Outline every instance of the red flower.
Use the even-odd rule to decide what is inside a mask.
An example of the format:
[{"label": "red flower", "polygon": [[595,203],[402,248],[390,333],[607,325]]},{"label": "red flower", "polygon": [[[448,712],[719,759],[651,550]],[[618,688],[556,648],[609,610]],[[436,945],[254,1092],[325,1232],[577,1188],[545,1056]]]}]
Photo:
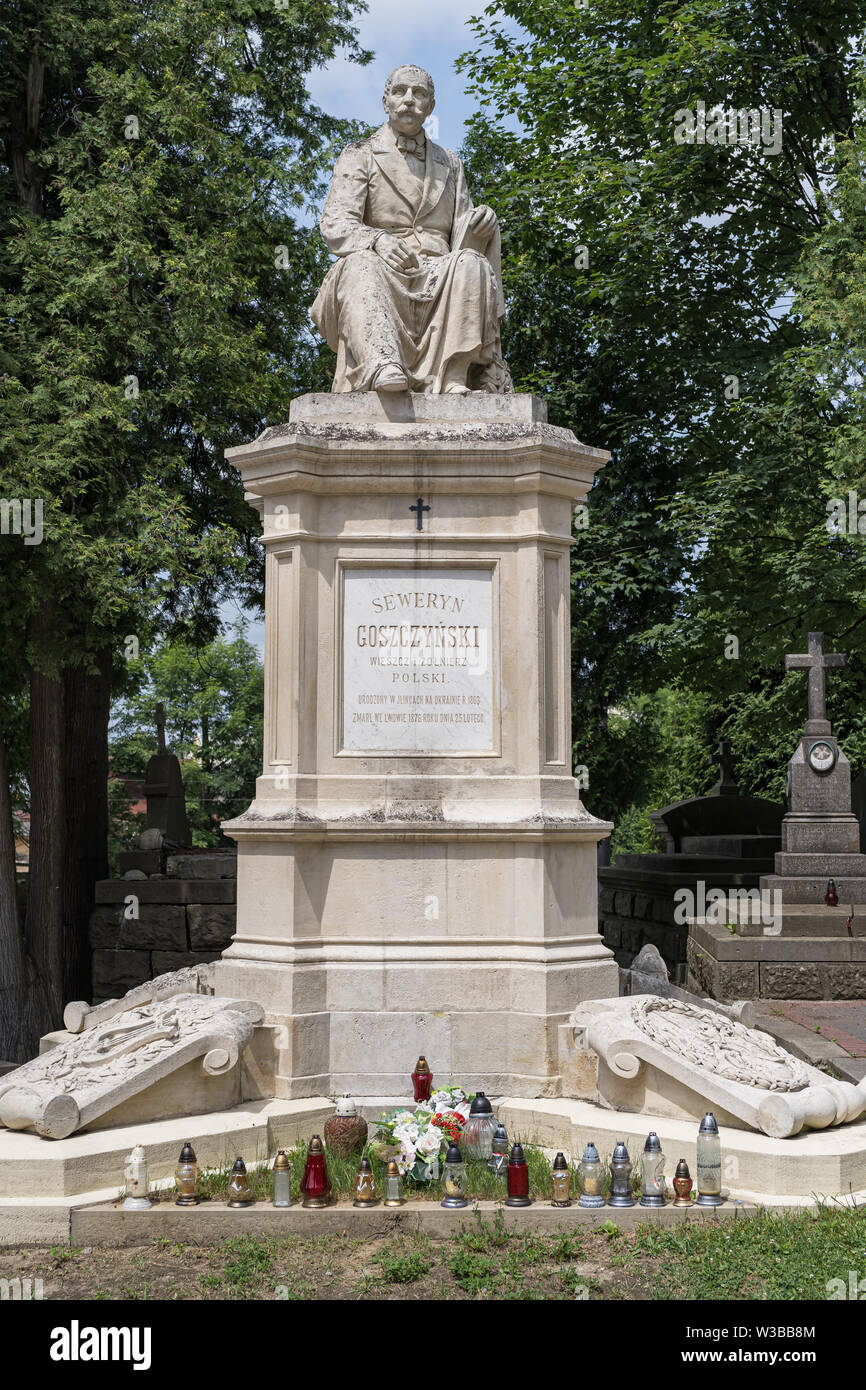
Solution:
[{"label": "red flower", "polygon": [[466,1123],[464,1117],[456,1111],[449,1112],[437,1112],[432,1119],[432,1124],[442,1129],[449,1140],[454,1144],[459,1141]]}]

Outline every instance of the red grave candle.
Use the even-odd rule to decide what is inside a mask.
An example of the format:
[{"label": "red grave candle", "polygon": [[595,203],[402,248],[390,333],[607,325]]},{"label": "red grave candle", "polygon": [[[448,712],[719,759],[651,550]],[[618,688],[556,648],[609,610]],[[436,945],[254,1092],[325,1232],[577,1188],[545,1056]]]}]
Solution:
[{"label": "red grave candle", "polygon": [[425,1057],[420,1055],[411,1077],[414,1090],[414,1099],[417,1104],[429,1100],[432,1086],[432,1074]]},{"label": "red grave candle", "polygon": [[520,1143],[515,1143],[512,1148],[506,1172],[507,1182],[507,1194],[506,1205],[513,1206],[527,1206],[531,1204],[531,1200],[529,1196],[529,1168]]},{"label": "red grave candle", "polygon": [[331,1188],[322,1141],[319,1136],[313,1136],[310,1143],[300,1188],[304,1206],[323,1206],[327,1204]]}]

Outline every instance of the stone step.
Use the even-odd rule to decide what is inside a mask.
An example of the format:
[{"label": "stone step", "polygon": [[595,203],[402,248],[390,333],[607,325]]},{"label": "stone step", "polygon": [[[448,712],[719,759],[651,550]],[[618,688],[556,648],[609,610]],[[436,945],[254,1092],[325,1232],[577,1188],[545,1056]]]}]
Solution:
[{"label": "stone step", "polygon": [[182,851],[168,854],[166,862],[166,872],[169,878],[202,880],[203,879],[216,879],[237,878],[237,851],[229,849],[222,851],[191,853]]},{"label": "stone step", "polygon": [[846,923],[850,908],[823,908],[815,909],[808,905],[784,905],[776,922],[761,922],[756,915],[752,918],[745,915],[737,919],[737,934],[746,937],[763,936],[781,920],[781,936],[793,937],[846,938],[850,937],[866,939],[866,908],[853,918],[850,935]]},{"label": "stone step", "polygon": [[306,1099],[247,1101],[230,1109],[164,1120],[139,1122],[97,1130],[84,1130],[65,1139],[49,1140],[29,1131],[13,1131],[0,1127],[0,1199],[64,1198],[109,1188],[119,1191],[123,1184],[123,1168],[131,1148],[139,1143],[145,1147],[151,1183],[171,1182],[183,1142],[191,1138],[200,1167],[230,1168],[239,1153],[249,1165],[271,1161],[278,1147],[290,1147],[300,1139],[309,1140],[313,1133],[321,1133],[326,1119],[335,1111],[332,1103],[325,1096]]},{"label": "stone step", "polygon": [[835,878],[840,875],[848,878],[857,877],[866,878],[866,855],[858,853],[821,854],[817,853],[793,853],[781,851],[775,857],[775,871],[778,876],[814,877],[824,875],[826,887],[826,878]]},{"label": "stone step", "polygon": [[828,878],[834,878],[840,905],[849,907],[853,904],[866,904],[866,877],[848,877],[829,874],[821,877],[805,877],[799,878],[777,875],[762,876],[761,889],[781,891],[783,907],[792,904],[802,904],[823,905]]},{"label": "stone step", "polygon": [[200,879],[192,878],[182,879],[174,878],[122,879],[98,880],[95,889],[95,900],[97,904],[123,903],[131,895],[136,896],[142,904],[221,904],[234,903],[236,896],[236,882],[229,878]]}]

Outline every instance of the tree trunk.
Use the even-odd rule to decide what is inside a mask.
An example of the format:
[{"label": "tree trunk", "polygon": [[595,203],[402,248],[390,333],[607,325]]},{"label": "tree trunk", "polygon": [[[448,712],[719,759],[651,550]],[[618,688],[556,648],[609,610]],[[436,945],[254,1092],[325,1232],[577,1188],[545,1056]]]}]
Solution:
[{"label": "tree trunk", "polygon": [[[61,1026],[65,977],[64,952],[63,891],[65,824],[64,769],[64,693],[62,681],[46,675],[33,666],[30,679],[30,770],[31,818],[29,888],[24,939],[36,972],[36,998],[31,990],[27,1003],[31,1026],[35,1020],[40,1033],[29,1039],[34,1052],[41,1033]],[[46,647],[50,631],[50,618],[45,608],[30,624],[30,635],[38,657]]]},{"label": "tree trunk", "polygon": [[111,660],[108,651],[97,657],[98,672],[89,674],[81,668],[68,668],[64,673],[65,734],[64,751],[65,834],[63,883],[63,913],[64,999],[91,999],[91,965],[88,931],[96,881],[108,877],[108,730],[111,684]]},{"label": "tree trunk", "polygon": [[8,762],[3,731],[0,727],[0,1060],[23,1062],[32,1054],[27,1045],[32,1026],[27,1018],[28,1004],[31,998],[31,974],[19,918],[16,887],[15,851]]}]

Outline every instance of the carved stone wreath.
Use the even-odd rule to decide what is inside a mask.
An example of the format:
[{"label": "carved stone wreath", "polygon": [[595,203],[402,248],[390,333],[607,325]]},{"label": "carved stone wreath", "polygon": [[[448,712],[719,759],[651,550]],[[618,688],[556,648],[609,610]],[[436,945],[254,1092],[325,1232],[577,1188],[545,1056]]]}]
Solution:
[{"label": "carved stone wreath", "polygon": [[636,1027],[659,1046],[666,1048],[695,1065],[726,1079],[770,1091],[797,1091],[810,1085],[809,1075],[800,1061],[779,1047],[767,1033],[747,1028],[734,1020],[680,1001],[662,998],[647,998],[635,1002],[630,1010]]}]

